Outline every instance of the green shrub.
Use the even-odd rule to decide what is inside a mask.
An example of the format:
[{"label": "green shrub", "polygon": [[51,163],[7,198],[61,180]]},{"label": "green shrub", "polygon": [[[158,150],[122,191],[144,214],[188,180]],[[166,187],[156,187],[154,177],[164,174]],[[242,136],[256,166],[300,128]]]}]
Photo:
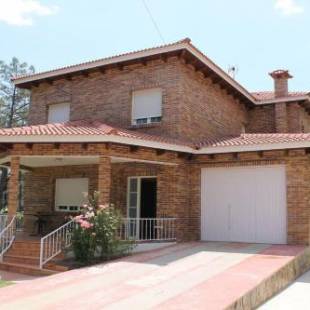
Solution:
[{"label": "green shrub", "polygon": [[122,219],[120,212],[111,205],[98,205],[98,199],[99,193],[95,192],[93,196],[88,196],[88,202],[81,207],[81,214],[74,218],[76,224],[73,231],[72,246],[75,259],[84,264],[88,264],[96,258],[105,259],[121,255],[132,250],[133,246],[133,242],[126,242],[119,239],[118,234]]}]

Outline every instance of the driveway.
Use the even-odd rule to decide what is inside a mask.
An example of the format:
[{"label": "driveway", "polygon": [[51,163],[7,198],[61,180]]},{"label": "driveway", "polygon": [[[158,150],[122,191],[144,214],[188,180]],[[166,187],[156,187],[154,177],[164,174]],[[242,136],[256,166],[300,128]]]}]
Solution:
[{"label": "driveway", "polygon": [[[258,244],[220,243],[206,242],[195,242],[175,245],[160,249],[138,254],[112,262],[91,267],[74,270],[48,277],[32,280],[16,285],[0,289],[0,310],[11,309],[76,309],[148,309],[152,308],[163,309],[222,309],[256,285],[266,277],[273,273],[275,268],[279,268],[293,255],[300,251],[300,247],[273,246]],[[276,257],[277,253],[285,254]]]},{"label": "driveway", "polygon": [[300,277],[293,283],[279,294],[274,297],[258,309],[262,310],[281,309],[281,310],[292,309],[309,309],[310,301],[310,271],[309,271]]}]

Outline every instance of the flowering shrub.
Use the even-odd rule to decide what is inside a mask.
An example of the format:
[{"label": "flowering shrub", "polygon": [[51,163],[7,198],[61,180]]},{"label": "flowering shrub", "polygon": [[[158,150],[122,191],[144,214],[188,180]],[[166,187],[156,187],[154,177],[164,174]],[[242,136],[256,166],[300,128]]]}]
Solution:
[{"label": "flowering shrub", "polygon": [[119,240],[117,232],[121,224],[121,215],[112,205],[98,205],[98,197],[99,193],[95,192],[93,196],[88,196],[88,202],[81,207],[81,214],[73,218],[77,224],[75,227],[73,233],[72,245],[75,258],[78,261],[85,264],[90,262],[96,258],[103,259],[109,258],[113,256],[120,255],[131,250],[133,244]]}]

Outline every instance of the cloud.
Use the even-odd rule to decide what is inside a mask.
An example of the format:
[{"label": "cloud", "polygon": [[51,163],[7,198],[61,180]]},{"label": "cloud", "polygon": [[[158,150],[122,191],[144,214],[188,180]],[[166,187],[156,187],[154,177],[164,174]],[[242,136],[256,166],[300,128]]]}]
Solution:
[{"label": "cloud", "polygon": [[302,13],[304,12],[304,8],[300,5],[295,2],[295,0],[276,0],[275,7],[276,10],[278,10],[284,15],[288,16]]},{"label": "cloud", "polygon": [[33,16],[45,16],[55,14],[58,10],[58,6],[49,6],[41,4],[39,0],[0,0],[0,20],[10,25],[21,26],[29,26],[33,24]]}]

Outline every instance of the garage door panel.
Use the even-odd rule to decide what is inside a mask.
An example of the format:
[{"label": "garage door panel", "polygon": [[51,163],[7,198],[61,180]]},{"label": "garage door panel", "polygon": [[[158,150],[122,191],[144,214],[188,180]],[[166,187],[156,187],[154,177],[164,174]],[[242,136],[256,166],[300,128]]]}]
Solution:
[{"label": "garage door panel", "polygon": [[258,166],[223,168],[212,168],[202,169],[201,191],[201,228],[202,226],[201,236],[203,240],[224,241],[256,242],[263,243],[286,243],[286,197],[285,166],[273,166]]}]

